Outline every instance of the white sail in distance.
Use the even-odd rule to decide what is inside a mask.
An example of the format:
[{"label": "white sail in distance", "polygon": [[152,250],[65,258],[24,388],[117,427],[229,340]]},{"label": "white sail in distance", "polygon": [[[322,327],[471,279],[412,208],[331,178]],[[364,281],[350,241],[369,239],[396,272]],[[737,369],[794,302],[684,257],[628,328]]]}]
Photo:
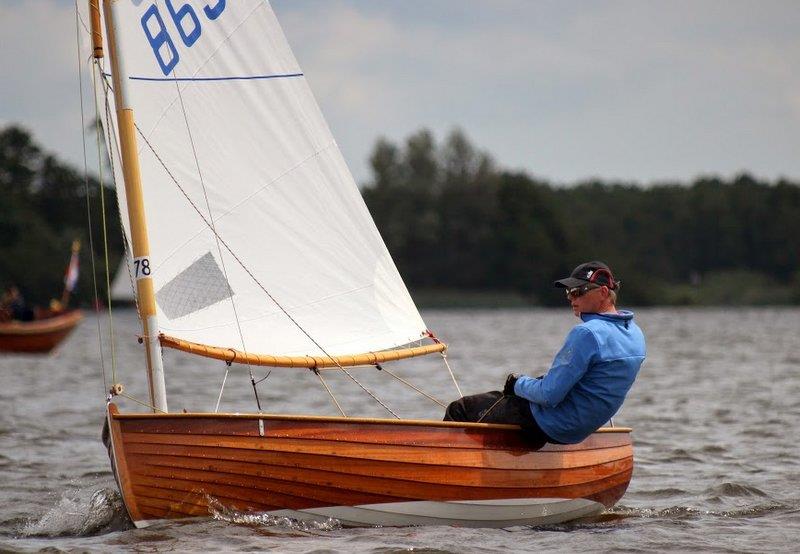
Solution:
[{"label": "white sail in distance", "polygon": [[[120,0],[115,3],[118,49],[138,130],[137,136],[150,249],[149,269],[154,282],[160,331],[169,336],[203,344],[275,355],[339,355],[373,351],[404,345],[421,339],[426,328],[380,236],[269,4],[261,0],[218,0],[170,1]],[[116,136],[109,133],[125,231],[130,236]]]},{"label": "white sail in distance", "polygon": [[110,294],[112,302],[134,303],[135,299],[135,293],[132,287],[130,263],[128,256],[124,255],[118,266],[111,283]]}]

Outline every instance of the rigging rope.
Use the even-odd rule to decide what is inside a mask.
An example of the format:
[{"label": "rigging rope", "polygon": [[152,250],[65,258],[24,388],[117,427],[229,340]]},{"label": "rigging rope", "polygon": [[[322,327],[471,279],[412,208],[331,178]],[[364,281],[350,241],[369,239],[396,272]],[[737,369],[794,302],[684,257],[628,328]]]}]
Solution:
[{"label": "rigging rope", "polygon": [[405,380],[389,370],[377,363],[375,366],[379,371],[385,372],[399,381],[424,396],[431,400],[435,403],[442,407],[447,407],[444,403],[420,389],[411,383]]},{"label": "rigging rope", "polygon": [[119,393],[118,396],[124,397],[136,403],[146,407],[154,412],[159,412],[163,414],[167,414],[168,413],[156,407],[148,402],[142,401],[125,393]]},{"label": "rigging rope", "polygon": [[[104,103],[104,113],[106,120],[103,136],[107,146],[109,163],[111,167],[111,178],[116,192],[120,190],[116,179],[114,147],[117,143],[117,139],[114,126],[111,120],[111,104],[109,100],[109,93],[111,89],[104,77],[101,81]],[[123,230],[122,237],[125,264],[134,298],[137,317],[139,317],[139,306],[135,283],[127,260],[131,258],[130,253],[130,248]],[[114,336],[113,320],[110,316],[110,333],[112,344],[112,378],[116,383],[116,358],[114,354],[114,347],[115,343]],[[117,202],[116,211],[121,230],[125,228],[119,202]],[[98,59],[94,59],[96,70],[94,75],[96,80],[97,73],[103,77],[105,73]],[[111,292],[109,283],[108,288],[108,296],[109,312],[111,315]],[[99,115],[99,108],[97,104],[97,95],[95,94],[96,109]],[[102,160],[102,155],[99,151],[98,160]],[[100,164],[100,171],[102,176],[102,164]],[[108,258],[106,258],[106,266],[108,269]],[[98,150],[100,136],[98,132]],[[107,255],[107,239],[106,241],[106,257]],[[104,216],[104,230],[106,225]]]},{"label": "rigging rope", "polygon": [[[228,275],[227,268],[220,244],[220,239],[215,226],[214,219],[207,192],[188,117],[181,91],[174,68],[173,69],[173,77],[175,77],[175,84],[191,147],[208,214],[211,230],[214,235],[220,261],[229,295],[230,302],[233,312],[243,351],[247,355],[247,349],[233,293]],[[247,366],[260,414],[262,412],[251,365],[248,361]],[[227,379],[227,369],[226,375],[223,381],[217,403],[218,408],[223,394],[225,383]]]},{"label": "rigging rope", "polygon": [[344,411],[335,397],[327,384],[323,378],[320,371],[314,367],[312,370],[315,373],[337,407],[342,415],[342,416],[347,417],[346,413]]},{"label": "rigging rope", "polygon": [[[106,142],[109,155],[108,159],[111,166],[111,171],[112,181],[116,191],[120,190],[116,181],[116,174],[114,162],[114,146],[118,144],[112,119],[110,103],[108,99],[111,88],[104,77],[103,82],[104,86],[103,91],[105,103],[105,112],[106,122],[105,129],[108,134],[104,135]],[[133,292],[134,303],[136,308],[136,314],[141,322],[138,300],[138,292],[128,260],[133,259],[132,248],[128,242],[125,232],[123,230],[122,234],[123,248],[125,255],[125,265],[129,279],[129,283]],[[119,219],[120,229],[125,229],[122,212],[118,201],[117,206],[117,215]],[[101,70],[100,75],[103,76],[106,74]],[[117,152],[117,156],[121,155]]]},{"label": "rigging rope", "polygon": [[90,198],[88,164],[85,131],[85,114],[84,107],[82,62],[80,48],[80,35],[81,23],[77,0],[74,2],[75,12],[77,65],[81,120],[81,130],[83,151],[84,173],[84,184],[86,201],[90,256],[92,271],[92,276],[98,336],[98,343],[103,381],[104,395],[108,390],[108,385],[105,367],[105,359],[102,344],[102,331],[99,314],[99,296],[96,275],[96,268],[94,256],[94,249]]},{"label": "rigging rope", "polygon": [[215,406],[214,413],[218,412],[224,389],[229,373],[230,368],[230,364],[226,364],[226,368],[225,373],[218,398]]},{"label": "rigging rope", "polygon": [[96,75],[98,71],[93,71],[93,85],[95,101],[95,118],[96,126],[95,130],[98,155],[99,188],[100,192],[105,270],[107,296],[106,300],[108,308],[109,328],[109,336],[111,355],[112,379],[116,383],[116,349],[113,316],[113,308],[111,298],[111,286],[109,266],[108,235],[107,230],[106,211],[102,164],[102,151],[100,143],[101,121],[96,91],[97,83]]},{"label": "rigging rope", "polygon": [[446,366],[460,397],[463,397],[463,394],[460,388],[453,372],[447,360],[447,356],[444,352],[440,352],[441,356]]}]

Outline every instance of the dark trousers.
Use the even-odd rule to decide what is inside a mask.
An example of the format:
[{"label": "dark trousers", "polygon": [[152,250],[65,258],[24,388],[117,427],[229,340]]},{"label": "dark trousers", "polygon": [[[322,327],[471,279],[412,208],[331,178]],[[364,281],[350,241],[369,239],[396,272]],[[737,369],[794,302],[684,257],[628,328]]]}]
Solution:
[{"label": "dark trousers", "polygon": [[540,448],[547,442],[557,443],[546,434],[539,426],[532,414],[530,408],[530,403],[526,400],[517,396],[505,396],[499,391],[492,391],[464,397],[449,404],[445,412],[444,421],[451,421],[513,424],[520,425],[524,436],[534,450]]}]

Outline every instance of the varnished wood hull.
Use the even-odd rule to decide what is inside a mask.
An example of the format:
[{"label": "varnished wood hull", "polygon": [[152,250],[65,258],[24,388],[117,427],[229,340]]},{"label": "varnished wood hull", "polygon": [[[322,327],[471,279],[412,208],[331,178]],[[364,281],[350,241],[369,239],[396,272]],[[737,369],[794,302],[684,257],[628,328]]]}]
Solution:
[{"label": "varnished wood hull", "polygon": [[633,453],[629,429],[601,430],[578,445],[547,445],[539,451],[530,451],[515,426],[316,417],[216,414],[120,414],[109,404],[109,424],[113,465],[128,512],[139,527],[156,520],[209,515],[210,501],[237,512],[260,512],[306,519],[334,517],[349,525],[394,525],[449,524],[494,527],[561,522],[598,513],[615,502],[625,493],[633,470]]},{"label": "varnished wood hull", "polygon": [[72,310],[61,314],[39,320],[24,322],[20,321],[0,322],[0,352],[37,353],[48,353],[59,344],[70,334],[83,318],[82,312],[78,310]]}]

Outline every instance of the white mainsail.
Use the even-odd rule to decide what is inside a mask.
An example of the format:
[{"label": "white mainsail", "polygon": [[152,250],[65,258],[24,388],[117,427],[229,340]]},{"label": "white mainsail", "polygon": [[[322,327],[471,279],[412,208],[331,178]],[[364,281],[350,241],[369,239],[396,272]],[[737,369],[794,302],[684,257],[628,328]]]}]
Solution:
[{"label": "white mainsail", "polygon": [[[335,355],[374,351],[408,344],[421,338],[426,328],[375,226],[268,2],[263,0],[123,1],[116,1],[118,47],[139,132],[138,143],[150,245],[150,268],[155,287],[160,331],[173,337],[208,345],[278,355]],[[123,182],[115,135],[107,133],[118,185]],[[124,196],[118,193],[125,230],[131,236]]]}]

